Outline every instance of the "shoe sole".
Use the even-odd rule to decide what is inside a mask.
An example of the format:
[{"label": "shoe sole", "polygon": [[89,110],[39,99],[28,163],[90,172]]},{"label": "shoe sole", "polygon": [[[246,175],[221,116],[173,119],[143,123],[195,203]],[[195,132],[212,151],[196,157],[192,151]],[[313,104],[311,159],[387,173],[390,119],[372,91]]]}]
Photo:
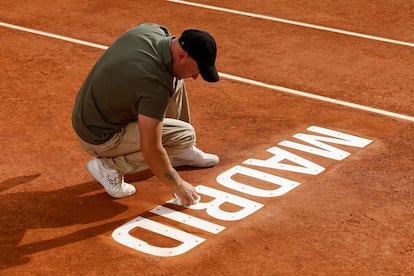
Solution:
[{"label": "shoe sole", "polygon": [[214,161],[208,162],[210,163],[196,164],[189,164],[188,161],[172,161],[173,168],[174,167],[188,166],[193,167],[206,168],[215,166],[218,162]]}]

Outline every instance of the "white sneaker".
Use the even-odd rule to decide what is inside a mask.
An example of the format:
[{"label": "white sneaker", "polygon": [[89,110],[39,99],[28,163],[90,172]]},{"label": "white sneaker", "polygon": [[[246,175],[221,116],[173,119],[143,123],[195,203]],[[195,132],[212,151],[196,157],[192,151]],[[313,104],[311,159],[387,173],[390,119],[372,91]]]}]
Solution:
[{"label": "white sneaker", "polygon": [[198,167],[210,167],[215,165],[219,162],[219,158],[218,156],[213,154],[205,153],[199,149],[195,146],[193,146],[184,152],[171,158],[171,162],[173,167],[187,166]]},{"label": "white sneaker", "polygon": [[107,193],[111,196],[115,198],[122,198],[127,197],[133,195],[136,191],[134,186],[125,182],[124,181],[124,176],[119,174],[117,171],[106,167],[99,159],[95,159],[87,162],[86,166],[91,175],[102,185]]}]

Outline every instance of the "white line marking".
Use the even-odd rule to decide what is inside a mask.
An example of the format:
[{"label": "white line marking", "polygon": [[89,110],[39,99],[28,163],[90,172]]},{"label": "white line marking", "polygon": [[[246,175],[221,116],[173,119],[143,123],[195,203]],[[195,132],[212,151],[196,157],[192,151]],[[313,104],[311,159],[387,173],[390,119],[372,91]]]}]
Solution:
[{"label": "white line marking", "polygon": [[62,40],[87,46],[93,47],[101,49],[106,49],[109,47],[101,45],[80,40],[67,37],[53,34],[28,28],[18,26],[2,22],[0,22],[0,26],[4,26],[5,27],[23,31],[35,34],[53,38]]},{"label": "white line marking", "polygon": [[274,17],[245,12],[214,6],[196,3],[187,1],[177,0],[165,0],[167,1],[187,5],[198,7],[230,13],[246,16],[273,21],[310,28],[326,31],[357,37],[379,41],[411,47],[414,47],[414,43],[407,42],[396,40],[375,36],[369,35],[348,31],[327,27],[290,20]]},{"label": "white line marking", "polygon": [[301,96],[318,100],[335,104],[371,112],[387,116],[414,122],[414,117],[409,116],[387,111],[370,107],[352,103],[335,99],[317,95],[292,89],[274,85],[272,85],[257,81],[249,79],[239,77],[223,73],[219,73],[221,77],[252,85],[253,85],[283,92],[294,95]]},{"label": "white line marking", "polygon": [[[221,77],[248,84],[266,88],[294,95],[301,96],[335,104],[380,114],[382,115],[396,118],[414,122],[414,117],[409,116],[387,111],[370,107],[352,103],[334,99],[309,93],[296,90],[274,85],[268,84],[261,82],[245,78],[235,76],[228,74],[223,73],[219,73]],[[84,45],[101,49],[106,49],[109,47],[102,45],[88,42],[80,40],[53,34],[45,32],[0,22],[0,26],[2,26],[14,29],[49,37],[83,45]]]}]

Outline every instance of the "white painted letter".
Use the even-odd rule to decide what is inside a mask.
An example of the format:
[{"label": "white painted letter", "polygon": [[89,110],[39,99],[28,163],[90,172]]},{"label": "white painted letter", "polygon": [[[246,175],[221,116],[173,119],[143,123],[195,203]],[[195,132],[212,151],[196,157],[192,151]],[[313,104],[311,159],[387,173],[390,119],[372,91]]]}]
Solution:
[{"label": "white painted letter", "polygon": [[[206,209],[207,214],[215,218],[226,221],[231,221],[240,220],[250,215],[258,210],[263,207],[263,204],[241,197],[205,186],[200,185],[196,187],[196,191],[200,194],[203,194],[215,198],[211,201],[206,203],[201,202],[197,204],[191,205],[188,208],[195,210],[201,210]],[[229,203],[241,207],[242,209],[238,211],[232,212],[221,210],[219,206],[225,203]]]},{"label": "white painted letter", "polygon": [[321,141],[350,146],[363,148],[373,141],[364,138],[358,137],[327,129],[319,127],[313,126],[306,129],[310,131],[328,135],[336,138],[312,135],[307,134],[299,133],[293,136],[298,139],[306,142],[315,146],[320,147],[318,148],[309,146],[289,141],[283,141],[278,144],[280,145],[299,150],[313,154],[336,160],[342,160],[350,155],[349,153],[345,151],[326,144]]},{"label": "white painted letter", "polygon": [[[245,164],[263,167],[269,168],[289,171],[301,173],[306,174],[316,175],[324,171],[324,168],[314,163],[299,156],[284,150],[277,147],[273,147],[266,150],[269,152],[275,155],[274,156],[266,160],[253,159],[253,158],[247,160],[243,162]],[[279,161],[284,160],[289,160],[302,166],[297,166],[288,164],[284,164]]]},{"label": "white painted letter", "polygon": [[340,139],[335,139],[323,137],[324,139],[318,139],[320,140],[328,142],[356,147],[362,148],[374,141],[368,139],[355,136],[324,128],[315,126],[312,126],[307,129],[309,131],[327,135],[338,138]]},{"label": "white painted letter", "polygon": [[[300,183],[260,171],[248,168],[241,166],[236,166],[220,174],[217,178],[217,182],[224,186],[243,193],[260,197],[275,197],[280,196],[288,192],[296,187],[300,185]],[[278,185],[279,187],[275,189],[271,190],[267,190],[254,187],[236,181],[231,178],[235,175],[238,174],[249,176],[253,178],[268,182],[274,185]]]},{"label": "white painted letter", "polygon": [[[150,211],[156,214],[184,224],[190,225],[191,226],[211,233],[216,234],[220,232],[225,229],[225,227],[190,215],[162,206],[158,206]],[[166,203],[174,203],[174,199],[171,200]]]},{"label": "white painted letter", "polygon": [[[162,224],[140,216],[113,230],[115,231],[111,234],[114,240],[130,248],[152,255],[165,257],[166,256],[176,256],[186,252],[205,241],[205,239],[171,227]],[[182,244],[172,248],[168,248],[153,246],[142,240],[134,237],[129,234],[130,230],[139,227],[176,240],[182,242]]]}]

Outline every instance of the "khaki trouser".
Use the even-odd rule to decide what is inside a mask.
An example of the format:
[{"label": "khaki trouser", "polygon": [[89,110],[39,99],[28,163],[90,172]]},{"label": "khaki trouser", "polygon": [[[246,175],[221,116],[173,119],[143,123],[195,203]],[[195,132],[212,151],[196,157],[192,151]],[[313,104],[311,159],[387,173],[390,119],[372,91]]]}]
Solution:
[{"label": "khaki trouser", "polygon": [[[102,144],[96,145],[90,144],[80,139],[81,144],[87,153],[98,158],[106,165],[114,169],[123,174],[135,173],[147,169],[148,166],[143,157],[141,150],[138,121],[129,124],[118,132],[110,139]],[[190,116],[187,93],[183,80],[178,80],[176,83],[175,92],[170,100],[166,113],[166,117],[163,121],[162,140],[163,145],[170,157],[178,154],[193,146],[196,140],[194,128],[190,124]]]}]

